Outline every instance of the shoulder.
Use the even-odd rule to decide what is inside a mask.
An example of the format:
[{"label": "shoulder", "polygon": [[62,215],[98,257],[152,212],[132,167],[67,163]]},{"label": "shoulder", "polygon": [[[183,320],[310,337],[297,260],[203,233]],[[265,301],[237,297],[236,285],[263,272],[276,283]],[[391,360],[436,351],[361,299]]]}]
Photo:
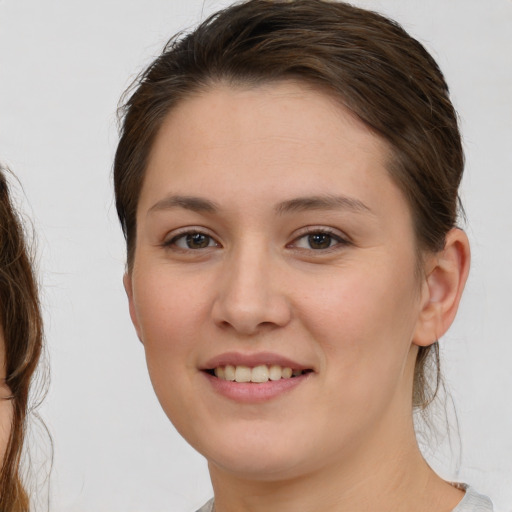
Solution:
[{"label": "shoulder", "polygon": [[210,500],[204,505],[199,509],[195,512],[213,512],[213,506],[214,502],[213,498]]},{"label": "shoulder", "polygon": [[493,506],[491,500],[486,496],[477,493],[475,490],[468,486],[461,485],[460,487],[466,491],[466,493],[463,499],[453,511],[454,512],[493,512]]}]

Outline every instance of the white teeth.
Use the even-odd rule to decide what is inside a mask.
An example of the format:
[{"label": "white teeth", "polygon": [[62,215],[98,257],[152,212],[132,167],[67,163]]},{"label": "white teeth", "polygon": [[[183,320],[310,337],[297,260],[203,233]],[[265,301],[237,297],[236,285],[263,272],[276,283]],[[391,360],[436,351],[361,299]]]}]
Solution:
[{"label": "white teeth", "polygon": [[289,367],[282,367],[278,365],[259,365],[253,368],[243,365],[233,366],[235,365],[227,365],[214,368],[214,373],[216,377],[222,380],[233,381],[240,383],[264,383],[270,381],[277,381],[281,379],[287,379],[299,376],[303,374],[303,370],[293,370]]},{"label": "white teeth", "polygon": [[267,382],[269,379],[269,368],[265,365],[261,365],[256,367],[255,366],[252,370],[251,375],[251,381],[253,382],[260,383]]},{"label": "white teeth", "polygon": [[269,369],[269,378],[270,380],[275,381],[280,380],[282,376],[282,369],[280,366],[276,365],[271,365]]},{"label": "white teeth", "polygon": [[235,381],[241,383],[246,382],[250,382],[252,373],[250,368],[246,366],[236,366],[235,375]]},{"label": "white teeth", "polygon": [[234,381],[235,379],[235,367],[231,365],[226,365],[224,368],[224,379],[230,381]]},{"label": "white teeth", "polygon": [[283,367],[282,374],[282,378],[284,378],[286,379],[291,377],[292,375],[292,369],[288,367],[284,368]]}]

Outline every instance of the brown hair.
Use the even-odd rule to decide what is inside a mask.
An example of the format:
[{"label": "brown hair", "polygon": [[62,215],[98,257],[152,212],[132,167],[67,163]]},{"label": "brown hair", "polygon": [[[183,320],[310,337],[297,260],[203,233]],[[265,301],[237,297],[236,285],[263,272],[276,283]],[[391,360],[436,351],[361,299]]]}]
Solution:
[{"label": "brown hair", "polygon": [[3,331],[5,349],[6,383],[10,391],[9,399],[12,401],[13,415],[9,439],[0,473],[0,511],[27,512],[29,508],[29,499],[21,481],[20,470],[20,460],[25,433],[29,391],[31,381],[41,353],[43,336],[41,315],[36,281],[26,244],[22,225],[12,205],[5,176],[0,168],[0,321]]},{"label": "brown hair", "polygon": [[[292,78],[314,85],[330,93],[353,112],[390,146],[391,154],[388,170],[410,204],[420,256],[425,251],[438,251],[443,248],[448,230],[455,226],[459,207],[458,190],[464,166],[464,160],[456,113],[450,101],[446,82],[436,62],[419,42],[407,34],[397,23],[378,14],[343,3],[321,0],[250,0],[232,6],[213,15],[191,33],[177,36],[167,43],[162,53],[136,81],[135,90],[120,111],[123,116],[121,135],[114,162],[114,181],[118,214],[127,243],[128,271],[132,268],[136,233],[136,209],[147,163],[154,139],[165,117],[174,106],[185,98],[220,82],[234,85],[253,85]],[[416,407],[426,407],[434,397],[439,383],[439,362],[438,343],[426,347],[420,347],[416,363],[413,402]],[[430,386],[425,369],[432,361],[432,355],[436,381]]]}]

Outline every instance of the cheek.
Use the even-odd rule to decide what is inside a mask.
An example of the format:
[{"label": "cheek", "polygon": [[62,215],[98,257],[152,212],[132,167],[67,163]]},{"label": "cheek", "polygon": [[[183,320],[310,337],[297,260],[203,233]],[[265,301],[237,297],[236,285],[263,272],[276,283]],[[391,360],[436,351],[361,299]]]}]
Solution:
[{"label": "cheek", "polygon": [[9,439],[10,434],[13,415],[13,406],[12,401],[4,398],[11,393],[7,390],[4,391],[3,386],[0,395],[0,467],[3,460]]},{"label": "cheek", "polygon": [[323,286],[318,286],[314,295],[310,294],[304,303],[302,317],[307,319],[307,328],[321,346],[325,374],[331,382],[326,388],[331,391],[328,399],[339,404],[340,399],[349,401],[354,408],[359,404],[383,400],[383,395],[392,393],[405,373],[413,333],[419,310],[413,270],[391,271],[387,264],[380,267],[366,266],[357,271],[346,272],[338,281],[332,279]]},{"label": "cheek", "polygon": [[6,374],[5,365],[5,349],[3,335],[0,333],[0,468],[2,463],[10,436],[13,416],[13,402],[7,398],[11,395],[11,391],[5,383]]},{"label": "cheek", "polygon": [[143,343],[149,375],[156,394],[166,414],[181,432],[183,426],[198,420],[194,418],[194,411],[186,405],[193,402],[194,398],[196,363],[194,348],[200,335],[199,318],[204,307],[196,293],[200,288],[176,278],[172,279],[168,277],[170,272],[164,268],[149,270],[138,274],[134,272],[133,287],[133,297],[140,335]]},{"label": "cheek", "polygon": [[133,281],[134,300],[135,308],[143,342],[147,348],[164,351],[169,350],[178,350],[182,346],[190,345],[190,339],[197,335],[197,330],[201,318],[208,309],[207,287],[204,280],[192,277],[185,279],[163,268],[158,268],[137,274]]},{"label": "cheek", "polygon": [[210,303],[207,291],[208,287],[203,279],[196,276],[183,278],[170,271],[165,266],[146,270],[142,273],[134,273],[133,288],[135,309],[141,337],[144,346],[149,373],[158,395],[175,382],[185,383],[184,379],[191,379],[197,367],[197,350],[202,340],[206,338],[204,319],[209,315]]}]

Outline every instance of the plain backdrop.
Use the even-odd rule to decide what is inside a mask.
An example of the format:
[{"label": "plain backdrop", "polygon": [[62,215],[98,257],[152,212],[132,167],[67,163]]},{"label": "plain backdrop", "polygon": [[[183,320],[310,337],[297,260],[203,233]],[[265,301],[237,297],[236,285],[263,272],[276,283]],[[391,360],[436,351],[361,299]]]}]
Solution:
[{"label": "plain backdrop", "polygon": [[[50,390],[41,410],[54,441],[54,462],[50,485],[51,512],[150,512],[193,511],[212,494],[205,461],[178,436],[157,403],[146,372],[143,349],[132,330],[123,289],[124,245],[112,200],[111,167],[117,139],[116,106],[121,94],[137,73],[157,55],[167,39],[177,31],[188,28],[227,2],[192,0],[0,0],[0,160],[10,166],[22,184],[13,183],[20,207],[35,224],[49,357],[52,377]],[[432,463],[448,478],[465,481],[493,497],[498,511],[512,511],[512,296],[512,2],[508,0],[360,0],[354,3],[393,16],[431,51],[445,73],[461,121],[467,160],[462,192],[468,219],[466,227],[472,243],[473,259],[471,275],[457,321],[443,341],[443,369],[457,409],[460,426],[460,451],[457,435],[448,443],[441,438]],[[38,443],[49,443],[43,436]]]}]

